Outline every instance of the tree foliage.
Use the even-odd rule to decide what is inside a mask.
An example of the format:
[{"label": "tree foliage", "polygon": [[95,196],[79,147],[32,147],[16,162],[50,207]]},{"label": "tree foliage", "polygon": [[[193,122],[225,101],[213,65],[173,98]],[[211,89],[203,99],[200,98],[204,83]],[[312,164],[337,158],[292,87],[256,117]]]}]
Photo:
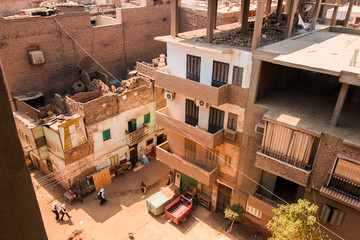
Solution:
[{"label": "tree foliage", "polygon": [[232,220],[232,223],[229,230],[231,232],[234,221],[240,221],[241,217],[245,214],[245,210],[239,205],[241,204],[235,204],[233,205],[228,205],[225,210],[224,212],[225,216],[225,218]]},{"label": "tree foliage", "polygon": [[267,225],[268,230],[272,233],[272,237],[268,240],[282,240],[295,239],[304,240],[302,239],[311,240],[322,240],[327,239],[327,235],[323,234],[316,223],[316,212],[318,208],[316,204],[312,204],[307,200],[303,199],[299,199],[298,202],[290,205],[281,205],[277,208],[274,209],[275,216],[271,219]]}]

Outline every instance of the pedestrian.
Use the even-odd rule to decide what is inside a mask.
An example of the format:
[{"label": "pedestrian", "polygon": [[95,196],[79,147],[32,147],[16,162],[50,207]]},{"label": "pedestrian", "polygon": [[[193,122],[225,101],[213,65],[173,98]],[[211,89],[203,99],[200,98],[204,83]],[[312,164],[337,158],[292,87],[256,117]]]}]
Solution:
[{"label": "pedestrian", "polygon": [[57,209],[58,207],[58,203],[56,202],[55,201],[51,210],[56,216],[55,219],[58,220],[59,218],[59,213]]},{"label": "pedestrian", "polygon": [[66,209],[65,204],[62,204],[61,207],[61,213],[62,215],[61,220],[63,220],[64,215],[68,215],[67,216],[70,220],[71,216],[69,216]]},{"label": "pedestrian", "polygon": [[101,205],[107,201],[105,197],[104,191],[104,187],[103,189],[102,187],[98,193],[98,199],[100,199],[100,205]]},{"label": "pedestrian", "polygon": [[142,193],[145,194],[146,192],[146,186],[143,181],[140,186]]},{"label": "pedestrian", "polygon": [[83,203],[82,197],[80,189],[76,186],[74,184],[73,189],[73,190],[77,199],[82,203]]}]

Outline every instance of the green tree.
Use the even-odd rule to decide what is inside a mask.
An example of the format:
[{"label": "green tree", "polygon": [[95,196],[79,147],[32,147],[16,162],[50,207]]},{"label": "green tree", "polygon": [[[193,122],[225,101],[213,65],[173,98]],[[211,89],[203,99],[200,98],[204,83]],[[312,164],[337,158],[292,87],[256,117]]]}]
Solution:
[{"label": "green tree", "polygon": [[279,207],[273,210],[276,215],[271,219],[267,225],[268,230],[272,233],[272,237],[268,240],[284,240],[293,239],[304,240],[302,239],[311,240],[322,240],[327,239],[327,235],[323,234],[316,223],[316,212],[318,208],[315,204],[311,204],[308,200],[303,199],[299,199],[298,202],[290,205],[279,205]]},{"label": "green tree", "polygon": [[232,222],[229,231],[230,233],[232,230],[232,228],[235,221],[240,221],[241,217],[245,214],[245,210],[239,205],[241,204],[235,204],[233,205],[228,205],[225,210],[224,212],[225,216],[225,218],[232,220]]}]

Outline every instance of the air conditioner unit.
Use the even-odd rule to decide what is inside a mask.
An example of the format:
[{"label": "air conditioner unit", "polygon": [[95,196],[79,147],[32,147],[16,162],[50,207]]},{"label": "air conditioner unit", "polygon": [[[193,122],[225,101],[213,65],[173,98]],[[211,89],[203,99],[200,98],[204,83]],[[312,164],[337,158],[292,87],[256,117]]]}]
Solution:
[{"label": "air conditioner unit", "polygon": [[235,140],[236,138],[236,136],[237,132],[231,129],[225,129],[224,133],[224,137],[230,140]]},{"label": "air conditioner unit", "polygon": [[255,132],[260,134],[264,134],[264,124],[260,123],[256,124],[255,128]]},{"label": "air conditioner unit", "polygon": [[35,65],[44,63],[45,62],[43,54],[43,52],[39,50],[33,50],[35,51],[30,51],[28,52],[30,59],[31,64]]},{"label": "air conditioner unit", "polygon": [[173,92],[165,91],[165,94],[164,95],[166,99],[171,101],[172,100],[175,98],[175,93]]},{"label": "air conditioner unit", "polygon": [[208,103],[205,102],[200,100],[196,100],[196,106],[200,107],[205,108],[208,106]]}]

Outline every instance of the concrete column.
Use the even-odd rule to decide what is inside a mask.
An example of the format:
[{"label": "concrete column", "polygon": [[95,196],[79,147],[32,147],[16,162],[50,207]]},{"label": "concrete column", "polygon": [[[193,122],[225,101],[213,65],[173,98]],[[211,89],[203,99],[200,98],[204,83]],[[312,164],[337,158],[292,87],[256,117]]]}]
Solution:
[{"label": "concrete column", "polygon": [[339,0],[336,1],[337,6],[334,7],[332,17],[330,22],[330,26],[335,26],[336,24],[336,20],[338,12],[339,6]]},{"label": "concrete column", "polygon": [[287,22],[285,34],[285,38],[287,38],[291,37],[292,28],[293,26],[294,16],[296,12],[298,4],[298,0],[291,0],[291,3],[289,12],[287,18]]},{"label": "concrete column", "polygon": [[3,195],[0,199],[1,212],[0,217],[0,223],[2,230],[0,234],[0,239],[47,239],[46,234],[41,215],[28,169],[25,164],[24,154],[19,140],[6,89],[4,83],[4,79],[2,74],[1,61],[0,63],[0,151],[0,167],[1,171],[0,178],[0,191]]},{"label": "concrete column", "polygon": [[257,4],[256,15],[255,23],[252,41],[252,45],[251,48],[253,52],[260,44],[261,33],[263,22],[263,17],[265,9],[265,6],[266,0],[258,0]]},{"label": "concrete column", "polygon": [[[257,59],[253,59],[253,63],[251,77],[249,92],[248,99],[248,103],[254,104],[257,98],[258,91],[260,79],[261,71],[262,67],[262,63],[261,61]],[[243,141],[244,143],[246,142],[243,137]]]},{"label": "concrete column", "polygon": [[179,31],[179,0],[171,0],[171,36],[177,37],[176,36],[178,35]]},{"label": "concrete column", "polygon": [[216,28],[217,14],[218,4],[218,0],[216,0],[215,7],[215,11],[214,9],[215,13],[213,20],[214,21],[213,24],[215,30]]},{"label": "concrete column", "polygon": [[347,95],[348,90],[350,85],[345,83],[343,83],[339,94],[335,108],[331,119],[331,124],[329,124],[333,127],[336,127],[341,112]]},{"label": "concrete column", "polygon": [[265,11],[266,15],[270,14],[271,10],[271,8],[272,0],[267,0],[266,5],[266,10]]},{"label": "concrete column", "polygon": [[352,8],[354,3],[354,0],[350,0],[349,6],[348,9],[344,22],[344,27],[347,27],[349,19],[351,15]]},{"label": "concrete column", "polygon": [[292,0],[286,0],[285,6],[284,13],[289,14],[291,4]]},{"label": "concrete column", "polygon": [[211,43],[213,39],[214,20],[216,13],[216,6],[217,0],[208,0],[208,4],[207,21],[207,30],[206,41],[207,43]]},{"label": "concrete column", "polygon": [[242,0],[241,3],[241,15],[240,13],[241,21],[241,32],[244,33],[247,31],[248,19],[249,16],[250,0]]},{"label": "concrete column", "polygon": [[316,25],[320,10],[321,4],[321,0],[316,0],[315,8],[314,8],[312,21],[311,23],[310,30],[315,30]]},{"label": "concrete column", "polygon": [[278,0],[278,2],[276,12],[276,19],[279,23],[282,14],[282,10],[283,0]]}]

